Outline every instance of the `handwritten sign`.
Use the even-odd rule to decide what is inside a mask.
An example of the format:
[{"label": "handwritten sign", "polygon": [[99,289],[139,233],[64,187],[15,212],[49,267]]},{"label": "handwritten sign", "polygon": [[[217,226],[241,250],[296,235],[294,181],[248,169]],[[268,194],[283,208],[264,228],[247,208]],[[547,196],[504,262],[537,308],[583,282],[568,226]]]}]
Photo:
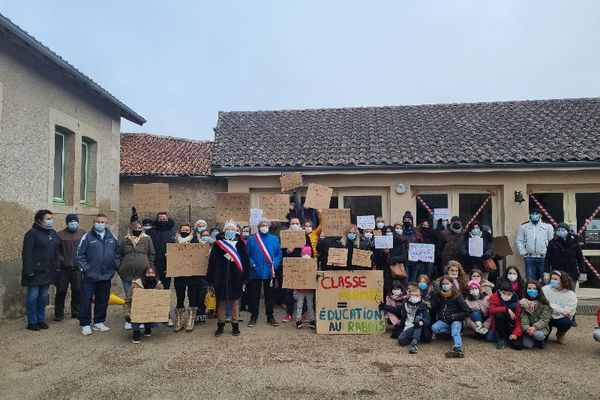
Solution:
[{"label": "handwritten sign", "polygon": [[356,249],[353,249],[352,264],[353,266],[370,267],[372,266],[372,260],[371,262],[372,255],[372,251]]},{"label": "handwritten sign", "polygon": [[133,206],[136,207],[138,212],[144,212],[155,213],[169,210],[169,184],[165,183],[153,183],[149,184],[133,184]]},{"label": "handwritten sign", "polygon": [[433,263],[435,260],[435,245],[431,244],[417,243],[409,243],[408,261],[420,261],[429,263]]},{"label": "handwritten sign", "polygon": [[369,215],[365,216],[357,216],[357,227],[361,229],[368,229],[366,228],[374,229],[375,227],[375,216],[373,215]]},{"label": "handwritten sign", "polygon": [[327,264],[329,265],[342,266],[346,266],[348,254],[348,250],[344,248],[338,248],[330,247],[328,253]]},{"label": "handwritten sign", "polygon": [[350,209],[323,209],[322,212],[322,231],[325,236],[342,236],[345,234],[346,230],[350,224]]},{"label": "handwritten sign", "polygon": [[483,255],[483,239],[481,238],[469,238],[468,241],[468,247],[469,255],[472,257],[482,257]]},{"label": "handwritten sign", "polygon": [[145,289],[134,287],[133,291],[130,316],[132,322],[137,323],[160,322],[167,322],[169,319],[170,303],[171,295],[170,291],[164,290]]},{"label": "handwritten sign", "polygon": [[210,249],[210,245],[205,243],[167,243],[167,266],[166,277],[193,276],[201,276],[206,275],[208,264],[208,258]]},{"label": "handwritten sign", "polygon": [[450,220],[451,216],[450,215],[450,209],[448,208],[434,208],[434,220],[436,221],[440,219],[444,220]]},{"label": "handwritten sign", "polygon": [[393,248],[393,236],[383,235],[379,235],[381,236],[374,236],[375,244],[375,248],[378,249],[389,249]]},{"label": "handwritten sign", "polygon": [[216,218],[217,222],[224,222],[230,219],[237,221],[246,221],[248,218],[248,211],[250,208],[250,193],[238,193],[216,192]]},{"label": "handwritten sign", "polygon": [[289,248],[291,247],[296,248],[300,248],[306,245],[306,235],[304,230],[291,230],[283,230],[279,231],[281,244],[281,248]]},{"label": "handwritten sign", "polygon": [[329,271],[317,273],[318,278],[316,296],[317,334],[371,334],[384,333],[386,329],[383,312],[377,308],[383,297],[383,271]]},{"label": "handwritten sign", "polygon": [[305,201],[305,207],[319,210],[323,210],[329,208],[332,192],[333,194],[333,189],[326,186],[310,183],[308,187],[307,193]]},{"label": "handwritten sign", "polygon": [[289,212],[290,203],[289,196],[284,194],[276,194],[270,195],[264,194],[260,196],[260,204],[263,211],[263,216],[271,220],[278,221],[286,221],[286,216]]},{"label": "handwritten sign", "polygon": [[317,264],[315,258],[284,257],[283,260],[283,287],[293,289],[316,289]]},{"label": "handwritten sign", "polygon": [[252,226],[258,225],[263,216],[263,209],[253,208],[251,209],[250,210],[250,215],[249,224]]},{"label": "handwritten sign", "polygon": [[301,186],[303,181],[302,174],[299,172],[293,172],[295,173],[283,174],[280,178],[280,183],[282,191],[288,191],[292,190]]}]

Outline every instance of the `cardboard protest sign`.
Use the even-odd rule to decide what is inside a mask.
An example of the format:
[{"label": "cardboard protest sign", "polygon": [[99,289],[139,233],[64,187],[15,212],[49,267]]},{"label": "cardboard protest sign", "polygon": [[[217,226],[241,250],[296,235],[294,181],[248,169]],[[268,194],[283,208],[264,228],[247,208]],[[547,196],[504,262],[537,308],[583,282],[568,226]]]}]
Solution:
[{"label": "cardboard protest sign", "polygon": [[250,210],[250,215],[249,224],[252,226],[258,225],[263,216],[263,209],[253,208],[251,209]]},{"label": "cardboard protest sign", "polygon": [[171,292],[167,290],[144,289],[135,287],[133,291],[130,316],[132,322],[137,323],[160,322],[167,322],[169,319]]},{"label": "cardboard protest sign", "polygon": [[375,244],[375,248],[378,249],[389,249],[393,248],[393,236],[382,235],[376,236],[378,235],[374,236]]},{"label": "cardboard protest sign", "polygon": [[306,245],[306,235],[304,230],[293,230],[287,229],[289,230],[283,230],[279,231],[281,246],[281,248],[289,248],[291,247],[296,248],[300,248]]},{"label": "cardboard protest sign", "polygon": [[247,221],[249,216],[250,202],[250,193],[238,193],[216,192],[216,218],[217,222],[224,222],[230,219],[237,221]]},{"label": "cardboard protest sign", "polygon": [[439,219],[445,220],[450,220],[451,216],[450,215],[450,209],[448,208],[434,208],[434,221],[436,221]]},{"label": "cardboard protest sign", "polygon": [[371,259],[373,252],[367,250],[353,249],[352,264],[352,265],[356,266],[367,267],[371,267],[372,263]]},{"label": "cardboard protest sign", "polygon": [[193,276],[206,275],[208,264],[208,258],[210,250],[210,245],[205,243],[167,243],[167,264],[166,277]]},{"label": "cardboard protest sign", "polygon": [[431,244],[417,243],[409,243],[408,261],[419,261],[431,263],[435,262],[435,245]]},{"label": "cardboard protest sign", "polygon": [[509,240],[507,236],[502,236],[498,237],[493,237],[493,246],[494,254],[501,257],[505,257],[509,255],[513,255],[512,248],[511,248]]},{"label": "cardboard protest sign", "polygon": [[264,194],[260,196],[260,204],[263,211],[263,216],[271,220],[278,221],[287,221],[286,216],[289,212],[290,203],[290,199],[288,195],[282,194]]},{"label": "cardboard protest sign", "polygon": [[375,216],[373,215],[369,215],[365,216],[357,216],[357,227],[361,229],[368,229],[366,228],[374,229],[375,227]]},{"label": "cardboard protest sign", "polygon": [[317,267],[316,258],[283,257],[283,288],[298,289],[316,289]]},{"label": "cardboard protest sign", "polygon": [[293,172],[295,173],[283,174],[280,178],[280,183],[282,191],[289,191],[299,187],[302,185],[302,174],[299,172]]},{"label": "cardboard protest sign", "polygon": [[344,248],[338,248],[330,247],[328,251],[328,255],[327,262],[328,265],[342,266],[346,266],[348,254],[348,250]]},{"label": "cardboard protest sign", "polygon": [[469,255],[472,257],[482,257],[483,255],[483,239],[481,238],[469,238],[468,241],[468,247]]},{"label": "cardboard protest sign", "polygon": [[333,194],[333,189],[328,187],[312,183],[309,183],[307,193],[305,201],[305,207],[319,210],[323,210],[329,208],[332,192]]},{"label": "cardboard protest sign", "polygon": [[322,212],[322,222],[321,220],[322,233],[326,236],[343,236],[346,230],[350,224],[350,209],[323,209]]},{"label": "cardboard protest sign", "polygon": [[383,312],[378,309],[379,304],[383,299],[383,271],[329,271],[317,273],[318,278],[316,296],[317,334],[369,334],[384,333],[386,329]]},{"label": "cardboard protest sign", "polygon": [[169,183],[152,183],[150,184],[133,184],[133,207],[136,207],[137,212],[150,213],[155,213],[169,210]]}]

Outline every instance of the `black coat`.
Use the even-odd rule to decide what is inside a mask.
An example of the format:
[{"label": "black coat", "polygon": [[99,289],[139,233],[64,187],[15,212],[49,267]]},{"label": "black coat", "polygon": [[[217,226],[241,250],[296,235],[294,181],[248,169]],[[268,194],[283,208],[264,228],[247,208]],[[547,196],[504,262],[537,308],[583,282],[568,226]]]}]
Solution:
[{"label": "black coat", "polygon": [[469,254],[469,235],[465,233],[465,235],[461,250],[463,258],[463,267],[464,271],[468,274],[475,268],[485,271],[483,264],[484,261],[489,259],[493,256],[494,252],[493,247],[493,239],[492,235],[487,232],[483,232],[482,238],[483,242],[483,257],[474,257]]},{"label": "black coat", "polygon": [[461,295],[456,293],[452,296],[447,298],[440,296],[436,291],[431,296],[432,312],[436,317],[436,320],[440,320],[449,324],[455,321],[463,321],[469,314],[469,309]]},{"label": "black coat", "polygon": [[[400,319],[400,331],[404,330],[404,326],[407,318],[406,303],[407,305],[408,300],[404,300],[398,307],[391,306],[386,304],[382,304],[381,307],[382,309],[395,315]],[[423,321],[423,327],[427,327],[431,325],[431,321],[429,309],[425,301],[421,301],[418,306],[415,316],[415,324],[419,321]]]},{"label": "black coat", "polygon": [[[185,287],[189,285],[206,284],[204,276],[196,275],[194,276],[182,276],[173,278],[173,285],[176,287]],[[190,243],[200,243],[196,235],[194,235]],[[177,243],[176,237],[172,237],[168,243]]]},{"label": "black coat", "polygon": [[[221,249],[217,243],[213,243],[210,255],[206,280],[210,286],[214,287],[217,300],[228,300],[241,298],[242,294],[243,284],[250,280],[250,265],[244,244],[239,235],[236,235],[236,249],[240,256],[243,269],[243,273],[232,260],[228,260],[225,256],[225,251]],[[224,234],[217,235],[217,240],[225,240]]]},{"label": "black coat", "polygon": [[545,271],[549,272],[552,270],[559,270],[567,272],[575,282],[579,279],[579,273],[585,273],[586,269],[583,259],[582,249],[575,235],[570,234],[564,239],[554,237],[548,244],[545,260]]},{"label": "black coat", "polygon": [[155,251],[155,256],[154,265],[162,278],[164,278],[166,273],[166,259],[165,255],[166,251],[166,244],[170,242],[171,238],[175,236],[177,232],[175,226],[173,219],[169,219],[165,225],[160,225],[155,222],[155,226],[146,232],[152,239]]},{"label": "black coat", "polygon": [[57,272],[60,268],[59,248],[60,240],[56,232],[52,229],[47,229],[35,222],[31,229],[25,234],[23,242],[22,257],[23,264],[21,285],[26,287],[31,286],[40,286],[54,284],[57,278]]}]

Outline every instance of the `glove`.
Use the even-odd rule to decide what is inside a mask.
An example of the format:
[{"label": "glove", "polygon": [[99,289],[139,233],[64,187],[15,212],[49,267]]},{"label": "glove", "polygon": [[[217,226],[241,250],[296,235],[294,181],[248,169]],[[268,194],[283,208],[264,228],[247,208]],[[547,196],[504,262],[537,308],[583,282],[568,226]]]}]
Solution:
[{"label": "glove", "polygon": [[379,310],[383,310],[384,308],[384,303],[379,303],[378,308]]},{"label": "glove", "polygon": [[135,207],[132,207],[131,210],[132,210],[130,219],[130,223],[132,223],[136,221],[138,221],[138,216],[137,211]]},{"label": "glove", "polygon": [[577,280],[581,283],[586,282],[587,280],[587,274],[583,273],[582,272],[579,276],[579,280]]},{"label": "glove", "polygon": [[131,319],[129,316],[125,318],[125,319],[127,323],[131,323]]},{"label": "glove", "polygon": [[546,283],[548,283],[550,279],[550,274],[545,272],[543,275],[543,281]]}]

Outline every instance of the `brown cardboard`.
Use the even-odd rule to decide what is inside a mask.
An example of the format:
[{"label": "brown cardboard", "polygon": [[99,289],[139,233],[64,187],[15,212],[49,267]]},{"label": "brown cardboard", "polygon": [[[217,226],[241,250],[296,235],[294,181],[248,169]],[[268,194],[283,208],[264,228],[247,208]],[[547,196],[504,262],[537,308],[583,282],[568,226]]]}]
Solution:
[{"label": "brown cardboard", "polygon": [[150,184],[133,184],[133,207],[136,207],[137,212],[144,213],[156,213],[169,210],[169,183],[152,183]]},{"label": "brown cardboard", "polygon": [[130,317],[132,322],[137,323],[160,322],[167,322],[169,319],[171,292],[167,290],[144,289],[140,288],[133,288],[133,292]]},{"label": "brown cardboard", "polygon": [[236,222],[249,220],[250,200],[250,193],[238,193],[216,192],[216,218],[217,222],[224,222],[231,219],[235,220]]},{"label": "brown cardboard", "polygon": [[283,287],[293,289],[316,289],[317,267],[316,258],[283,257]]},{"label": "brown cardboard", "polygon": [[305,207],[319,210],[323,210],[329,208],[329,206],[333,189],[326,186],[310,183],[308,187],[307,193],[305,201]]},{"label": "brown cardboard", "polygon": [[343,236],[346,232],[346,230],[350,224],[350,209],[323,209],[322,212],[322,231],[325,236]]},{"label": "brown cardboard", "polygon": [[206,275],[208,264],[208,258],[210,250],[210,245],[205,243],[167,243],[167,266],[166,277],[191,276],[201,276]]}]

